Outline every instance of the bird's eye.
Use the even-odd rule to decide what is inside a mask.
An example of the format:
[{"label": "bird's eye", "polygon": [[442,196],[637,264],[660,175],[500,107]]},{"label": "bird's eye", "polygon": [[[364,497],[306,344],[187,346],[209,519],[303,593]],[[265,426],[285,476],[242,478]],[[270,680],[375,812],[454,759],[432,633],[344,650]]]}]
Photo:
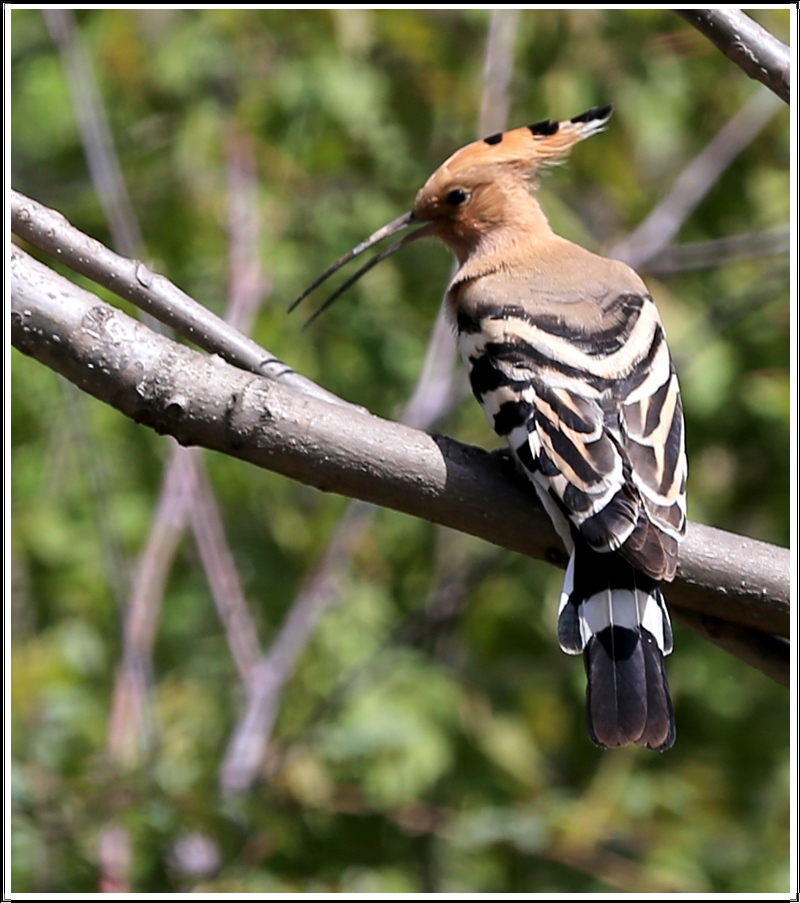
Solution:
[{"label": "bird's eye", "polygon": [[467,191],[460,189],[455,189],[449,192],[446,197],[446,201],[448,205],[456,207],[465,203],[468,199],[469,195]]}]

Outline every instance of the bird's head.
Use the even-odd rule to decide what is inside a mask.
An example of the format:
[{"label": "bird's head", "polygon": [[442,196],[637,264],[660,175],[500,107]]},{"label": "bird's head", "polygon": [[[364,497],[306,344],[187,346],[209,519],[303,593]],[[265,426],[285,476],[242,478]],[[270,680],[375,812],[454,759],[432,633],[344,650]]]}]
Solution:
[{"label": "bird's head", "polygon": [[495,134],[462,147],[444,162],[430,177],[418,193],[412,210],[380,229],[329,267],[292,305],[292,310],[311,292],[352,259],[385,239],[415,225],[420,227],[394,243],[374,257],[341,286],[314,315],[312,320],[377,263],[411,242],[424,237],[437,237],[449,246],[461,263],[485,240],[505,227],[518,230],[546,225],[546,220],[533,197],[537,184],[537,177],[543,168],[560,162],[575,144],[602,130],[612,113],[612,105],[591,109],[569,120],[558,122],[550,120]]},{"label": "bird's head", "polygon": [[430,223],[427,233],[443,240],[461,261],[478,246],[484,237],[503,227],[517,228],[534,227],[544,219],[537,204],[531,202],[540,170],[561,161],[575,144],[602,129],[612,112],[612,106],[592,109],[570,120],[562,122],[547,120],[487,137],[459,149],[434,172],[417,195],[412,213],[413,222]]}]

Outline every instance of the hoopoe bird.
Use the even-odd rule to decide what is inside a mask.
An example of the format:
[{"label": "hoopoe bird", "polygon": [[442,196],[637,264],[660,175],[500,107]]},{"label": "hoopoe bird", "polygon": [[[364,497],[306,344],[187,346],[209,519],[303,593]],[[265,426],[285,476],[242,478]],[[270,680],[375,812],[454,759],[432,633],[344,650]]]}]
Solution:
[{"label": "hoopoe bird", "polygon": [[687,472],[681,397],[657,309],[641,278],[624,263],[596,255],[554,233],[535,196],[541,169],[561,160],[575,144],[603,129],[613,109],[604,105],[562,122],[548,120],[484,138],[459,149],[434,172],[418,193],[412,210],[377,231],[325,271],[292,305],[292,309],[339,268],[379,242],[415,225],[420,227],[384,249],[341,286],[314,317],[374,265],[411,242],[427,236],[440,239],[454,254],[459,265],[444,297],[473,391],[494,430],[507,440],[518,467],[530,478],[570,555],[558,612],[558,639],[564,653],[583,654],[588,682],[586,704],[588,735],[600,748],[634,744],[665,751],[675,743],[675,723],[664,663],[673,646],[670,621],[659,584],[675,576],[678,545],[685,532]]}]

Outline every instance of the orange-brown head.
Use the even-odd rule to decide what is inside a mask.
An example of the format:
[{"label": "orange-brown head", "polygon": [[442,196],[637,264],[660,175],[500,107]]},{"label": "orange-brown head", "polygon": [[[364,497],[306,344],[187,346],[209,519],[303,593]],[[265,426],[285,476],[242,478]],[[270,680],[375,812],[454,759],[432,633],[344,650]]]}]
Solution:
[{"label": "orange-brown head", "polygon": [[559,163],[575,144],[602,130],[614,109],[609,105],[591,109],[569,120],[558,122],[547,120],[487,137],[459,149],[434,172],[417,194],[413,209],[379,230],[328,268],[292,305],[291,310],[343,265],[379,242],[413,225],[422,227],[397,241],[372,259],[346,282],[316,313],[315,317],[372,267],[412,241],[429,236],[440,238],[450,248],[462,265],[473,253],[492,252],[508,229],[511,233],[549,231],[546,219],[534,197],[539,172],[545,167]]},{"label": "orange-brown head", "polygon": [[436,170],[418,193],[413,210],[414,221],[431,223],[428,233],[444,241],[462,263],[486,242],[498,241],[497,231],[507,229],[531,232],[547,228],[547,222],[533,196],[537,186],[537,177],[542,168],[559,163],[576,143],[601,130],[612,113],[612,106],[592,109],[570,120],[558,122],[548,120],[494,135],[472,143],[458,150]]}]

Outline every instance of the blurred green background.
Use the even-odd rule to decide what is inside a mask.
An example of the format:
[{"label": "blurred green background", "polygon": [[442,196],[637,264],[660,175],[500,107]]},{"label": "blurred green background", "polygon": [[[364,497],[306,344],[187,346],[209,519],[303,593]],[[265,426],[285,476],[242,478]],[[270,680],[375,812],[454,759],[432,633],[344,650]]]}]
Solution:
[{"label": "blurred green background", "polygon": [[[158,500],[170,443],[68,386],[38,363],[11,353],[12,890],[86,893],[109,887],[108,863],[121,848],[121,885],[140,892],[781,892],[789,885],[790,751],[787,691],[679,626],[668,667],[678,722],[678,744],[665,755],[635,748],[603,753],[585,738],[583,664],[558,650],[554,619],[562,572],[393,512],[379,511],[357,544],[336,595],[286,685],[261,778],[252,790],[232,797],[219,791],[219,767],[243,705],[243,691],[192,539],[183,538],[158,599],[144,751],[124,760],[109,753],[109,715],[121,641],[121,615]],[[136,254],[220,314],[238,270],[232,167],[253,173],[245,193],[261,217],[252,229],[264,280],[252,334],[279,357],[339,395],[391,418],[413,391],[451,262],[439,245],[416,245],[372,271],[308,331],[286,306],[331,260],[410,207],[417,189],[444,158],[477,135],[489,10],[165,10],[77,11],[72,62],[93,67],[143,245]],[[767,232],[766,252],[723,262],[712,244],[700,268],[639,267],[661,309],[682,383],[688,434],[690,519],[783,545],[789,545],[789,262],[789,110],[779,108],[703,195],[676,238],[682,244]],[[556,231],[603,253],[630,234],[711,139],[762,89],[668,10],[521,10],[516,25],[508,126],[570,116],[609,101],[617,108],[606,133],[576,148],[568,165],[547,175],[540,197]],[[301,586],[327,547],[349,502],[211,453],[204,460],[262,647],[268,647]],[[117,248],[82,146],[65,60],[53,40],[59,23],[34,10],[11,12],[11,155],[13,187],[64,213],[78,228]],[[435,430],[487,448],[498,445],[458,373],[464,396]],[[788,43],[788,10],[749,11]]]}]

